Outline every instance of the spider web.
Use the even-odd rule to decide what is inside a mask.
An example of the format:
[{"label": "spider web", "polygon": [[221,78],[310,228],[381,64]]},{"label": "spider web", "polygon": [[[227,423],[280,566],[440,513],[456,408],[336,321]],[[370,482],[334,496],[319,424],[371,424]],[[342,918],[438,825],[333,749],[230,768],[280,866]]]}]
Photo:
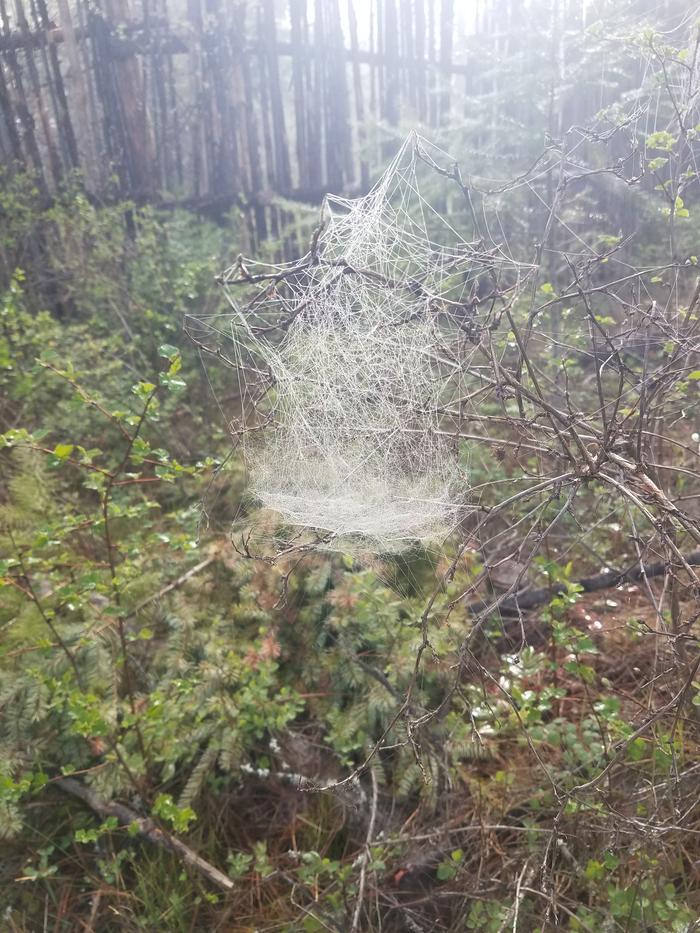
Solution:
[{"label": "spider web", "polygon": [[[370,552],[394,551],[443,538],[458,522],[469,496],[468,478],[457,437],[458,422],[474,378],[470,368],[479,329],[478,308],[482,299],[519,288],[519,266],[497,243],[466,242],[433,205],[436,190],[453,171],[454,160],[413,133],[368,195],[353,200],[327,195],[308,253],[293,264],[269,265],[241,257],[220,277],[233,313],[188,320],[187,329],[199,347],[230,364],[236,375],[240,408],[229,421],[230,434],[242,443],[249,474],[249,493],[258,503],[278,514],[287,525],[312,531],[323,546],[344,549],[359,541]],[[431,185],[430,201],[421,191]]]}]

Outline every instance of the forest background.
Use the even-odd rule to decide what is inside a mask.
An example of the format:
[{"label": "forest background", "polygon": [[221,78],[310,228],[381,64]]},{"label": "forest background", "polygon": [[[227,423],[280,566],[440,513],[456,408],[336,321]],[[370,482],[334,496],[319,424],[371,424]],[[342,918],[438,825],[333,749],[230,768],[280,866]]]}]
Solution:
[{"label": "forest background", "polygon": [[[236,3],[44,5],[0,7],[0,226],[0,910],[7,930],[479,930],[695,931],[699,914],[697,773],[700,742],[697,619],[699,400],[697,239],[700,27],[692,4],[486,0],[467,8],[453,3]],[[277,263],[306,252],[324,192],[364,194],[413,127],[459,160],[455,192],[445,195],[439,175],[425,197],[468,239],[478,236],[478,202],[510,252],[531,264],[531,288],[499,318],[505,296],[476,292],[471,342],[498,347],[498,378],[461,434],[469,485],[479,509],[442,548],[397,555],[303,553],[303,560],[251,556],[245,535],[257,517],[245,494],[245,466],[228,430],[238,402],[232,371],[186,338],[183,321],[226,310],[216,276],[242,252]],[[571,455],[570,480],[550,481]],[[618,367],[600,368],[601,345]],[[523,587],[538,598],[512,603]]]}]

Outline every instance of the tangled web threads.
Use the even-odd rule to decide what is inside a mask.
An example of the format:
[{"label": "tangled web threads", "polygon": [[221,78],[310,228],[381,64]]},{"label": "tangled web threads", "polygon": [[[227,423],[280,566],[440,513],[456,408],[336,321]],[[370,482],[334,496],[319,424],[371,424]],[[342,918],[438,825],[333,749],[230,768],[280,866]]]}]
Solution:
[{"label": "tangled web threads", "polygon": [[[464,389],[473,352],[474,298],[480,275],[488,268],[491,278],[501,265],[514,266],[495,250],[463,241],[420,193],[417,166],[439,168],[435,159],[444,155],[412,134],[375,188],[366,196],[352,201],[328,196],[309,253],[296,263],[269,267],[240,258],[222,277],[234,312],[226,322],[199,321],[200,329],[230,339],[242,402],[242,414],[232,428],[244,436],[251,494],[291,525],[315,530],[326,545],[343,547],[360,538],[365,548],[391,551],[444,536],[457,519],[469,491],[454,435],[455,407]],[[235,289],[252,289],[252,297],[240,304]],[[445,237],[445,245],[436,245],[435,236]]]},{"label": "tangled web threads", "polygon": [[[279,423],[274,436],[259,452],[252,466],[252,487],[259,499],[287,517],[295,524],[320,529],[339,537],[357,536],[403,541],[434,536],[450,510],[459,478],[458,464],[450,445],[438,434],[435,416],[443,387],[428,351],[435,338],[434,328],[427,322],[410,323],[392,333],[370,323],[373,316],[365,295],[352,296],[346,288],[347,320],[329,323],[330,314],[321,317],[322,326],[310,321],[295,328],[282,352],[284,365],[277,373]],[[336,313],[338,293],[334,291]]]}]

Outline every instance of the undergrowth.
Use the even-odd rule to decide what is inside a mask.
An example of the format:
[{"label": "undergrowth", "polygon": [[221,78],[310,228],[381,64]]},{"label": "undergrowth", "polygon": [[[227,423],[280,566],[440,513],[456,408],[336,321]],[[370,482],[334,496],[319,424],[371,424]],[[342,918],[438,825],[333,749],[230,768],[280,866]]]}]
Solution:
[{"label": "undergrowth", "polygon": [[[549,590],[544,606],[521,618],[492,615],[462,651],[474,619],[463,593],[507,590],[498,580],[477,547],[433,553],[423,550],[371,559],[306,552],[285,561],[252,560],[229,529],[246,511],[244,470],[221,421],[235,403],[226,370],[202,369],[198,355],[180,338],[183,314],[220,308],[213,274],[234,258],[230,232],[183,213],[168,214],[128,204],[95,207],[75,188],[63,192],[48,210],[39,207],[30,179],[15,177],[0,192],[1,215],[13,220],[3,234],[0,312],[0,904],[3,928],[12,931],[360,931],[678,931],[698,930],[700,680],[692,666],[694,607],[690,588],[682,590],[663,631],[653,605],[669,578],[624,583],[599,593],[586,592],[579,579],[634,557],[635,538],[622,535],[612,496],[590,475],[577,502],[591,518],[585,536],[554,490],[537,515],[542,527],[562,513],[557,533],[544,540],[526,582]],[[487,486],[536,471],[540,459],[508,433],[512,411],[503,417],[503,448],[461,450],[484,509],[492,507]],[[680,422],[698,401],[695,372],[672,398]],[[685,438],[676,492],[694,487]],[[438,578],[451,613],[425,610]],[[524,504],[499,520],[508,532],[527,514]],[[417,669],[423,621],[430,627],[430,645]],[[571,373],[583,386],[585,367],[574,362]],[[546,301],[555,289],[548,281],[539,287]],[[688,626],[668,636],[678,618]]]}]

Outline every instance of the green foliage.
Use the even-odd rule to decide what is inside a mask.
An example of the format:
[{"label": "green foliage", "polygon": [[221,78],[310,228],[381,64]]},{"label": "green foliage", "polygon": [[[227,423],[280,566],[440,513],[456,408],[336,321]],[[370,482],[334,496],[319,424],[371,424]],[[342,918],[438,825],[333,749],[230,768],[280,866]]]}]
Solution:
[{"label": "green foliage", "polygon": [[159,817],[172,827],[178,833],[186,832],[191,822],[197,818],[194,810],[190,807],[180,807],[176,805],[171,795],[162,793],[157,795],[153,805],[153,814]]},{"label": "green foliage", "polygon": [[497,933],[502,927],[508,909],[503,905],[497,903],[484,901],[477,901],[470,909],[466,921],[465,926],[467,930],[482,931],[486,933]]},{"label": "green foliage", "polygon": [[462,862],[464,854],[461,849],[456,849],[450,853],[449,858],[444,860],[438,865],[437,872],[437,878],[442,881],[452,880],[458,875],[460,863]]},{"label": "green foliage", "polygon": [[[692,819],[695,791],[686,787],[700,748],[696,716],[700,681],[690,683],[687,707],[639,729],[657,697],[650,618],[620,612],[610,626],[590,624],[590,598],[577,583],[581,562],[616,564],[621,547],[610,519],[586,536],[568,510],[561,519],[562,536],[589,549],[537,557],[527,583],[552,589],[527,645],[498,617],[474,621],[463,594],[483,592],[486,555],[412,554],[370,562],[313,553],[276,564],[246,560],[231,548],[228,528],[242,506],[243,466],[230,449],[209,385],[222,399],[225,418],[237,416],[226,370],[207,370],[181,338],[182,315],[219,307],[212,275],[227,263],[231,233],[186,214],[120,204],[94,206],[77,187],[66,189],[44,210],[30,179],[16,175],[0,188],[4,282],[0,302],[0,821],[2,903],[13,929],[78,929],[87,924],[96,891],[104,929],[190,931],[241,923],[257,929],[350,929],[362,878],[366,904],[381,905],[399,929],[416,898],[401,887],[427,851],[425,903],[448,904],[459,930],[510,929],[516,896],[520,931],[542,929],[541,870],[547,869],[561,930],[687,930],[696,917],[693,840],[677,830],[679,799]],[[531,82],[496,82],[463,119],[441,129],[447,147],[467,157],[477,181],[517,172],[538,153],[552,111],[553,58],[545,41],[532,48]],[[656,268],[648,288],[661,292],[671,273],[655,266],[672,233],[678,255],[689,253],[687,275],[697,275],[692,228],[697,192],[685,139],[665,129],[650,133],[630,124],[641,180],[627,204],[640,233],[630,255]],[[537,476],[539,454],[500,455],[470,442],[460,450],[479,509],[490,510],[495,489]],[[558,237],[575,234],[601,254],[618,249],[626,238],[605,212],[609,193],[595,173],[562,218]],[[513,249],[529,256],[543,229],[542,193],[522,184],[497,219]],[[151,846],[141,833],[142,821],[180,839],[234,881],[233,892],[220,892],[171,852]],[[65,774],[129,808],[127,821],[98,815],[60,789]],[[569,83],[583,80],[609,38],[593,23],[581,48],[559,60]],[[570,278],[551,252],[535,291],[536,313],[549,313]],[[586,344],[572,326],[569,391],[595,391],[576,355]],[[696,395],[700,370],[691,370],[671,399],[680,411]],[[538,362],[546,378],[561,387],[562,355],[545,350]],[[483,414],[508,421],[520,401],[505,391]],[[463,201],[447,204],[452,220],[469,237],[473,221]],[[542,528],[564,506],[554,493],[538,517]],[[426,608],[438,578],[450,612]],[[579,495],[594,513],[600,489],[593,477]],[[553,325],[569,328],[577,312],[563,302]],[[518,353],[513,333],[504,331],[503,360]],[[629,77],[622,66],[610,79],[611,98]],[[580,791],[612,763],[614,779]],[[307,785],[339,782],[334,792],[314,796]],[[602,301],[594,321],[615,325]],[[367,820],[375,801],[378,815],[370,840]],[[510,512],[513,530],[529,507]],[[663,703],[676,687],[661,678]],[[633,40],[648,51],[654,34]],[[600,121],[621,117],[610,104]],[[513,309],[524,320],[531,307]]]}]

